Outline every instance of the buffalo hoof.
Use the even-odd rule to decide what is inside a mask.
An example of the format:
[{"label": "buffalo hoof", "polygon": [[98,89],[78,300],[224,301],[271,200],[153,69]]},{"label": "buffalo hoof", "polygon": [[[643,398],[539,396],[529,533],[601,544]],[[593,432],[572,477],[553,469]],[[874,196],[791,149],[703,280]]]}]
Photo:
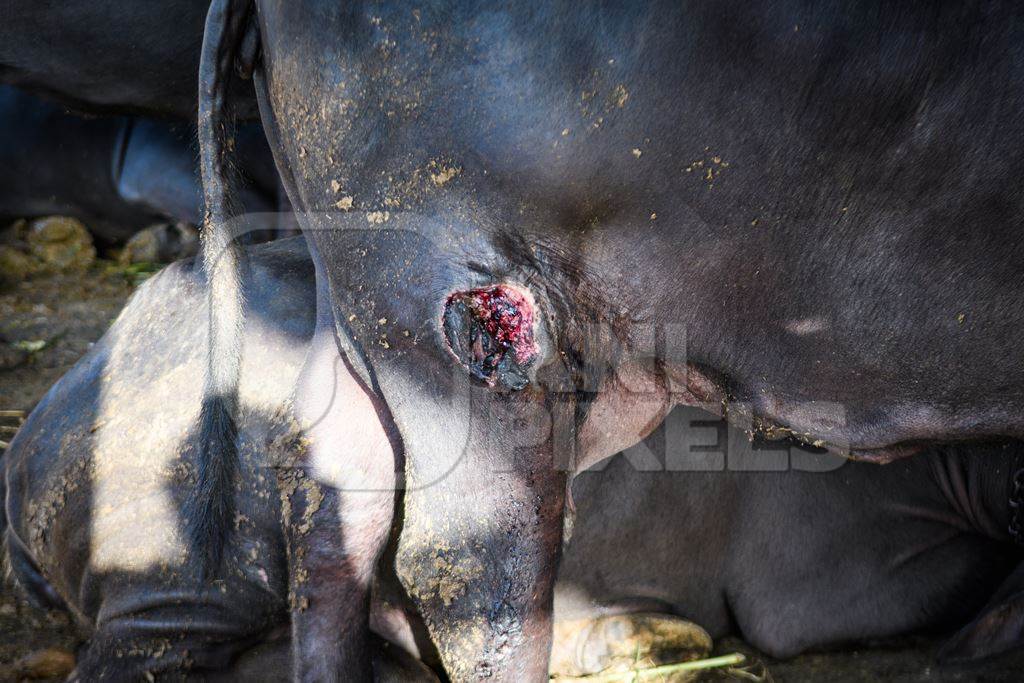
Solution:
[{"label": "buffalo hoof", "polygon": [[[554,677],[574,677],[605,673],[626,672],[707,657],[712,647],[712,638],[700,626],[681,618],[666,614],[638,613],[556,622],[555,627],[550,672]],[[681,672],[670,679],[675,682],[694,679],[696,673]]]}]

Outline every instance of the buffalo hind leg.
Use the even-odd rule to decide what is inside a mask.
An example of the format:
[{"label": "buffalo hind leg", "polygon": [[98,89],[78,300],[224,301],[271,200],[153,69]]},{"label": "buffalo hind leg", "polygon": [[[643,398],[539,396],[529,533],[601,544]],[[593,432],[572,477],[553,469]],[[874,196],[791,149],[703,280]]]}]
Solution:
[{"label": "buffalo hind leg", "polygon": [[296,422],[292,437],[282,449],[288,460],[277,470],[289,564],[293,667],[296,681],[370,680],[372,673],[369,622],[371,585],[377,563],[391,532],[395,501],[395,452],[379,418],[374,400],[350,371],[334,340],[333,325],[319,325],[297,384],[291,408]]},{"label": "buffalo hind leg", "polygon": [[306,681],[371,680],[371,660],[368,645],[369,590],[361,577],[361,559],[348,555],[341,522],[341,506],[337,490],[321,485],[301,468],[290,468],[279,473],[289,565],[289,597],[292,627],[292,651],[295,680]]}]

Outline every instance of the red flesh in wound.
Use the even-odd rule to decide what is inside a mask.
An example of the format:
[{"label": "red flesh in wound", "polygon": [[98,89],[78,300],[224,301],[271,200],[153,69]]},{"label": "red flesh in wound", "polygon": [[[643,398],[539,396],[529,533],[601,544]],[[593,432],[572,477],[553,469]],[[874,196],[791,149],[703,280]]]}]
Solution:
[{"label": "red flesh in wound", "polygon": [[518,363],[525,364],[538,352],[533,333],[534,317],[532,307],[527,299],[518,291],[505,285],[496,285],[491,287],[453,293],[449,298],[449,302],[458,298],[473,312],[486,332],[501,347],[512,350]]}]

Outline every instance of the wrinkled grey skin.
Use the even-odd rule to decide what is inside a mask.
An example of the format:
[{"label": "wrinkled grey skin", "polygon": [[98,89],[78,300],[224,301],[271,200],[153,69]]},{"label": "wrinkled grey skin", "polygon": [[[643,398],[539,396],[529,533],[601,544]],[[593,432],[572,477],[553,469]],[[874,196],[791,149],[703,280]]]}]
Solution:
[{"label": "wrinkled grey skin", "polygon": [[[146,671],[173,679],[187,675],[219,680],[280,680],[288,677],[294,662],[287,630],[289,603],[302,599],[287,566],[294,560],[286,541],[330,523],[316,511],[290,532],[283,511],[314,490],[294,476],[294,452],[316,450],[317,423],[294,433],[303,369],[316,350],[313,271],[301,238],[250,249],[249,312],[243,368],[242,473],[237,492],[238,520],[223,572],[207,587],[185,564],[178,503],[191,483],[193,399],[199,390],[206,325],[202,278],[190,260],[174,264],[144,284],[102,340],[49,392],[19,432],[4,458],[7,528],[4,536],[15,575],[36,601],[68,608],[90,641],[79,657],[77,678],[84,681],[138,679]],[[838,463],[801,450],[752,453],[745,435],[695,409],[678,410],[644,444],[575,478],[575,525],[555,589],[555,619],[577,619],[642,610],[674,613],[696,621],[716,636],[737,632],[772,655],[789,656],[807,648],[925,630],[956,628],[973,616],[1020,557],[1005,536],[1008,472],[1024,462],[1020,446],[941,450],[887,467]],[[434,680],[410,656],[438,663],[422,623],[395,578],[394,557],[388,553],[376,571],[371,623],[380,636],[392,642],[385,657],[374,644],[376,680]],[[401,542],[443,550],[444,533],[405,524]],[[780,472],[679,471],[686,463],[728,467],[789,466],[797,470]],[[332,375],[338,406],[359,403],[341,363]],[[368,431],[349,414],[339,419],[351,447]],[[435,569],[402,577],[414,592],[431,583]],[[350,451],[334,453],[341,465],[353,463]],[[377,496],[346,493],[366,505]]]},{"label": "wrinkled grey skin", "polygon": [[[319,326],[365,362],[358,369],[387,407],[404,454],[404,529],[396,559],[399,576],[423,615],[447,672],[453,679],[542,680],[550,641],[550,606],[561,531],[566,472],[627,447],[649,433],[674,404],[707,404],[768,435],[794,435],[832,450],[882,462],[913,453],[930,444],[1024,435],[1024,374],[1019,341],[1024,333],[1021,175],[1024,168],[1024,77],[1013,58],[1021,43],[1019,3],[998,3],[986,9],[929,5],[895,8],[863,2],[683,3],[359,3],[258,1],[262,62],[255,82],[264,125],[317,264]],[[525,287],[535,299],[541,352],[528,388],[512,393],[472,385],[439,332],[440,308],[452,292],[504,282]],[[981,656],[1018,641],[1024,608],[1019,599],[981,623],[963,652]],[[443,554],[419,540],[430,529],[445,541]],[[455,462],[455,472],[425,487]]]}]

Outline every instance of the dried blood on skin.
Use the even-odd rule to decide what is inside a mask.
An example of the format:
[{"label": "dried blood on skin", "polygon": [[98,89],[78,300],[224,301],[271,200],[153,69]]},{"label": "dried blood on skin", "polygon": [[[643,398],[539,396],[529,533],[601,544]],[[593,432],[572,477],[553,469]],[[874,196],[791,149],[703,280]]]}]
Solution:
[{"label": "dried blood on skin", "polygon": [[447,297],[442,322],[447,344],[454,355],[467,366],[474,376],[492,385],[496,382],[516,390],[520,389],[528,382],[527,369],[537,359],[538,351],[533,332],[534,318],[533,307],[523,292],[509,285],[493,285],[488,287],[453,292]]},{"label": "dried blood on skin", "polygon": [[[532,307],[522,294],[504,285],[499,285],[489,288],[457,293],[450,296],[449,301],[458,296],[474,312],[487,334],[503,348],[512,348],[517,362],[525,363],[535,355],[536,351],[533,335],[533,314]],[[474,346],[480,343],[475,341]]]}]

